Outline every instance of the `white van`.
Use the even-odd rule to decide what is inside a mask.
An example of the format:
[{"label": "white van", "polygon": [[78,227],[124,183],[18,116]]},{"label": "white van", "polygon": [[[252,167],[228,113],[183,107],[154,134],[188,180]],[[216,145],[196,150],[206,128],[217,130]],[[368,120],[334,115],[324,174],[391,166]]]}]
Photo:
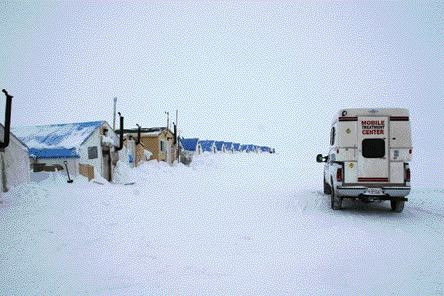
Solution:
[{"label": "white van", "polygon": [[317,155],[317,162],[325,162],[323,184],[325,194],[331,194],[331,206],[333,210],[342,209],[342,198],[358,198],[366,201],[385,200],[390,200],[392,210],[396,212],[402,212],[406,198],[410,191],[410,175],[409,162],[412,156],[411,130],[409,118],[408,109],[392,108],[368,109],[360,108],[341,110],[333,120],[330,135],[330,149],[327,156]]}]

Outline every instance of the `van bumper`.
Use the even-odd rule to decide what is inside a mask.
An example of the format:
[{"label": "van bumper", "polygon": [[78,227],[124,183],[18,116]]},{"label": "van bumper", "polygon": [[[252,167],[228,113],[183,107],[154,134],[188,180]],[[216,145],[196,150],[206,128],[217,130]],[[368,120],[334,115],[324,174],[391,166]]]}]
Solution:
[{"label": "van bumper", "polygon": [[409,186],[385,186],[377,187],[381,189],[380,193],[376,194],[372,193],[369,193],[369,188],[374,189],[374,186],[370,187],[362,186],[338,186],[336,189],[338,196],[346,198],[348,197],[353,198],[357,198],[377,200],[402,200],[407,201],[408,199],[404,197],[410,193],[411,187]]}]

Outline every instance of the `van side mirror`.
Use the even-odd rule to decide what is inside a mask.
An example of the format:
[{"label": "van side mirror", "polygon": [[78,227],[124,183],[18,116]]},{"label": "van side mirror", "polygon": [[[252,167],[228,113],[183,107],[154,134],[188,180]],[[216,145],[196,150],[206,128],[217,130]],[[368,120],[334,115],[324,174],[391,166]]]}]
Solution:
[{"label": "van side mirror", "polygon": [[318,154],[316,158],[316,161],[319,163],[323,162],[327,162],[328,157],[327,156],[325,157],[324,158],[322,154]]}]

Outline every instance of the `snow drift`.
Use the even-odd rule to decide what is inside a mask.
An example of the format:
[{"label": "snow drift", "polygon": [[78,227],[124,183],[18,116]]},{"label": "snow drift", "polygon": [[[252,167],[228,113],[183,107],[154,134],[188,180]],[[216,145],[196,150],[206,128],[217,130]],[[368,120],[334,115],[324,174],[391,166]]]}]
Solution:
[{"label": "snow drift", "polygon": [[109,184],[102,186],[77,177],[73,185],[58,177],[46,179],[43,183],[32,183],[16,187],[6,194],[0,207],[1,269],[0,294],[94,294],[105,295],[174,294],[187,295],[206,294],[229,295],[236,294],[335,295],[354,294],[377,295],[434,295],[444,293],[444,189],[414,189],[403,213],[397,214],[390,211],[388,204],[347,203],[342,211],[330,210],[328,197],[322,194],[319,179],[304,179],[308,172],[302,171],[284,155],[239,155],[207,155],[196,157],[190,167],[182,165],[170,166],[153,160],[131,170],[123,166],[118,168],[123,177],[135,177],[135,185]]}]

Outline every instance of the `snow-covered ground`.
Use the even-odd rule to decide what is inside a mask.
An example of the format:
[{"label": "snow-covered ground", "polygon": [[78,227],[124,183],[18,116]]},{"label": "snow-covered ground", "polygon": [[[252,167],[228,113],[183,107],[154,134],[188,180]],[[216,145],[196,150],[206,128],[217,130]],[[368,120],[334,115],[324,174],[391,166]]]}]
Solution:
[{"label": "snow-covered ground", "polygon": [[329,206],[329,198],[321,193],[322,164],[313,172],[285,155],[238,155],[198,156],[189,168],[181,165],[173,167],[151,162],[126,173],[123,167],[120,177],[135,180],[136,185],[97,184],[78,177],[73,184],[67,184],[64,176],[55,176],[41,182],[16,187],[3,196],[0,206],[0,295],[98,294],[103,295],[276,295],[444,295],[444,188],[413,189],[403,213],[391,213],[388,202],[368,204],[347,202],[345,211],[332,211]]}]

